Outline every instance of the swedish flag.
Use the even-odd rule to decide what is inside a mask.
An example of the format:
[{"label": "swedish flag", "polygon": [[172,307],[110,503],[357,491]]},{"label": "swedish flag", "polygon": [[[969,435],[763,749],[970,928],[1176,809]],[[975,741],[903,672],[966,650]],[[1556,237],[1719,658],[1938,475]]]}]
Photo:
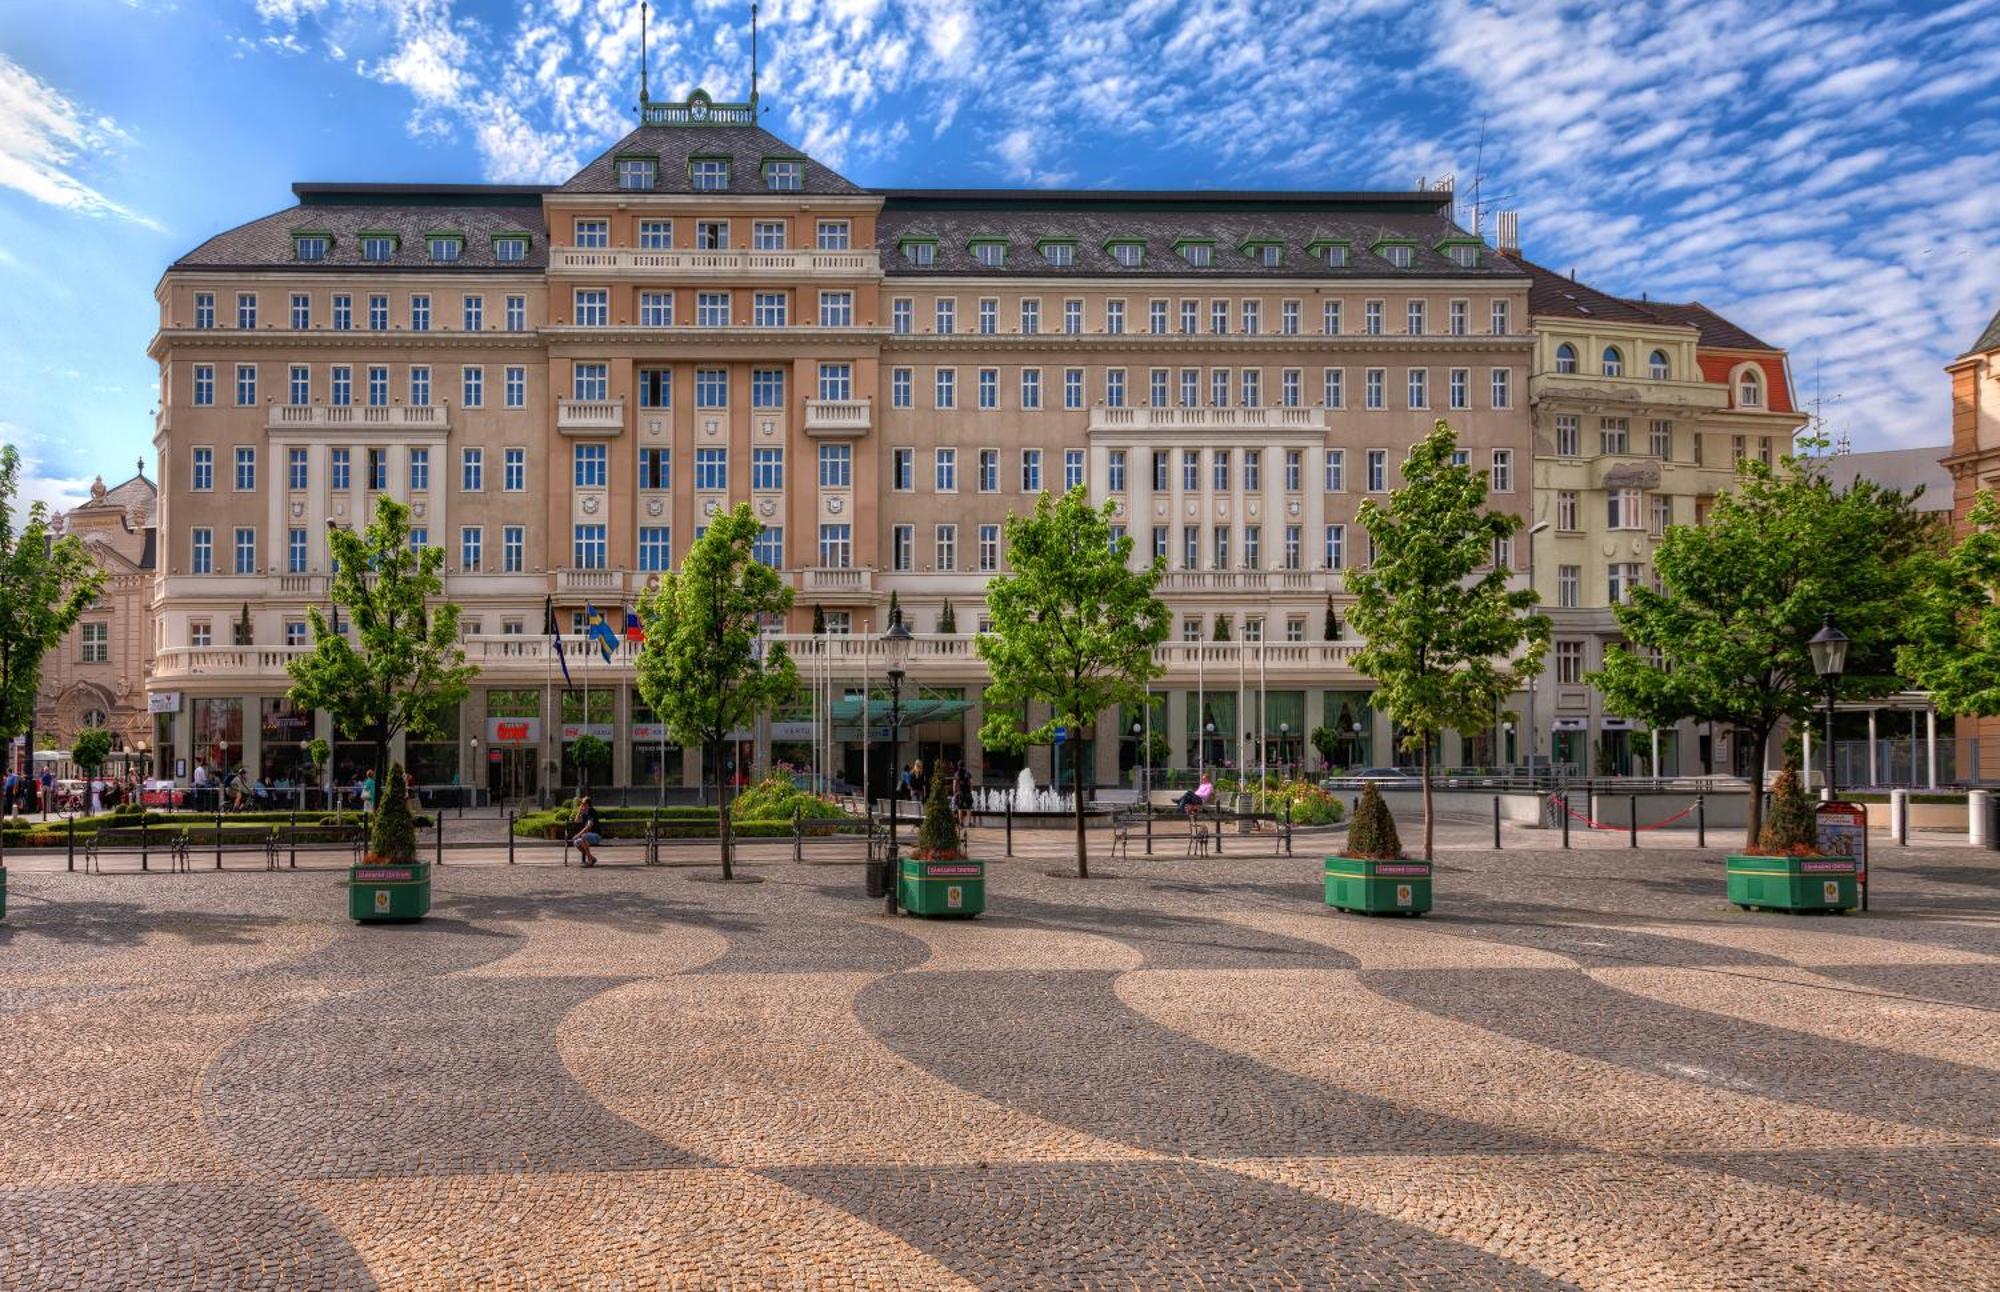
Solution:
[{"label": "swedish flag", "polygon": [[605,662],[611,661],[619,639],[604,614],[587,603],[585,609],[585,635],[587,640],[596,641]]}]

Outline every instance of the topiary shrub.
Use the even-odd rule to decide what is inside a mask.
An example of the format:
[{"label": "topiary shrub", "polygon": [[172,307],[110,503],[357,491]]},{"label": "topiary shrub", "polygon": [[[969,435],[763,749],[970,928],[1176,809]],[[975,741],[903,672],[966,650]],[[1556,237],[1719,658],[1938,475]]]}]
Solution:
[{"label": "topiary shrub", "polygon": [[1343,855],[1356,859],[1387,860],[1400,859],[1404,854],[1391,812],[1375,784],[1371,782],[1366,784],[1349,829],[1346,849]]},{"label": "topiary shrub", "polygon": [[369,852],[374,861],[411,864],[416,858],[416,826],[409,809],[407,784],[401,764],[393,764],[372,825]]},{"label": "topiary shrub", "polygon": [[932,778],[922,821],[913,855],[916,859],[935,861],[964,859],[966,855],[962,846],[955,813],[951,804],[949,784],[952,779],[941,765]]},{"label": "topiary shrub", "polygon": [[1772,785],[1770,807],[1760,833],[1758,853],[1770,856],[1792,856],[1818,853],[1813,805],[1807,797],[1801,778],[1795,769],[1788,766],[1777,776]]}]

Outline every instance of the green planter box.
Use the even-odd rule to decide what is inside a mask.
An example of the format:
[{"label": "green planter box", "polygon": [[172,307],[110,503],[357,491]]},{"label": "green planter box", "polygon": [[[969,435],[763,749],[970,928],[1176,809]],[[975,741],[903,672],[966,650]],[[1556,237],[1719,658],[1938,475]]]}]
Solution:
[{"label": "green planter box", "polygon": [[1844,911],[1858,906],[1857,865],[1853,858],[1814,856],[1759,857],[1731,855],[1726,858],[1728,900],[1745,909],[1763,909],[1783,911]]},{"label": "green planter box", "polygon": [[977,860],[926,861],[913,858],[903,858],[901,864],[897,893],[898,904],[906,913],[926,917],[972,917],[984,910],[984,862]]},{"label": "green planter box", "polygon": [[364,863],[351,866],[348,880],[350,917],[357,922],[386,922],[419,920],[427,914],[431,901],[430,865],[424,862],[400,863]]},{"label": "green planter box", "polygon": [[1336,909],[1369,914],[1397,913],[1415,916],[1431,908],[1431,865],[1421,860],[1375,860],[1330,856],[1324,861],[1325,904]]}]

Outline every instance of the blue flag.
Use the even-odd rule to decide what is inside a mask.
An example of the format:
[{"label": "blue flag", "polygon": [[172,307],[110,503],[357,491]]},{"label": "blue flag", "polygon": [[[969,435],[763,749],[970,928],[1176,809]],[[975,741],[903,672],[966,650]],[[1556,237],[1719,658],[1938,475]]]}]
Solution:
[{"label": "blue flag", "polygon": [[561,665],[566,687],[572,685],[560,632],[551,598],[545,597],[545,631],[548,635],[556,658]]},{"label": "blue flag", "polygon": [[597,643],[603,659],[607,663],[611,661],[618,643],[618,637],[610,625],[604,613],[585,603],[585,637]]}]

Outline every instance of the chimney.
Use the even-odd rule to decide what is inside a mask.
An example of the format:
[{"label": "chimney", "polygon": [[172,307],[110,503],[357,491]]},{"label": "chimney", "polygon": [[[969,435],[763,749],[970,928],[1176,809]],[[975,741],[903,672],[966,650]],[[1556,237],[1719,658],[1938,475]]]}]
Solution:
[{"label": "chimney", "polygon": [[1521,252],[1519,233],[1519,211],[1509,211],[1498,212],[1497,223],[1497,249],[1504,254],[1517,255]]}]

